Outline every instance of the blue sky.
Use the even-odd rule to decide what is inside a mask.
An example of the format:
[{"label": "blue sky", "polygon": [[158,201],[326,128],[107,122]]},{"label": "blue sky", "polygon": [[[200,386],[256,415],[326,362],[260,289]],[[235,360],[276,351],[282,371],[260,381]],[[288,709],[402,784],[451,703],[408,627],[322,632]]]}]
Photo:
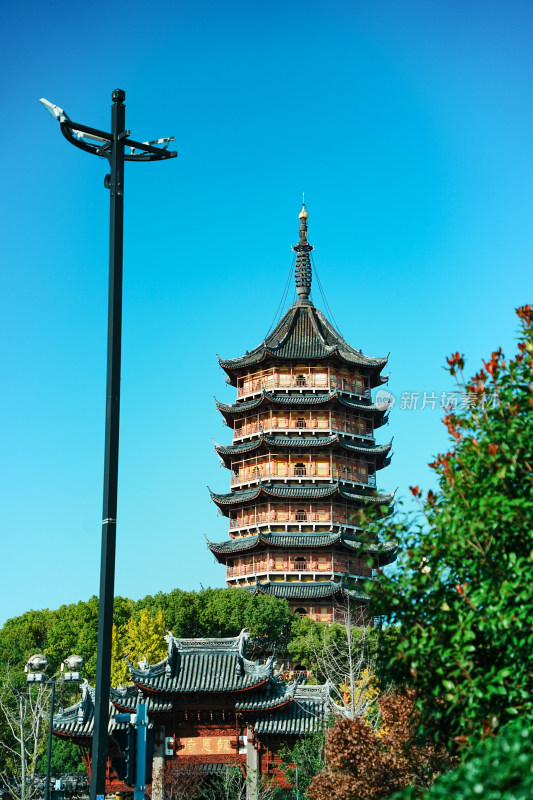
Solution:
[{"label": "blue sky", "polygon": [[[464,351],[472,372],[493,348],[513,349],[516,327],[513,308],[531,300],[533,149],[533,6],[528,2],[389,1],[317,3],[171,2],[158,7],[120,0],[100,10],[66,2],[2,4],[0,31],[3,89],[1,335],[3,353],[2,430],[2,578],[0,582],[0,623],[31,608],[54,608],[98,592],[102,490],[107,300],[108,195],[102,184],[107,164],[70,146],[37,101],[43,96],[64,107],[73,120],[108,128],[111,90],[126,89],[127,126],[138,140],[174,134],[180,157],[168,163],[127,165],[126,184],[122,400],[116,593],[136,598],[161,590],[224,585],[224,572],[206,550],[204,536],[217,541],[228,535],[205,486],[227,491],[230,475],[220,467],[211,440],[229,441],[212,399],[232,400],[215,355],[237,356],[262,341],[280,302],[297,236],[301,193],[305,189],[315,261],[333,315],[347,341],[370,355],[390,354],[391,392],[441,393],[455,388],[442,366],[450,351]],[[408,495],[408,485],[432,486],[428,461],[447,444],[439,408],[405,410],[398,403],[379,441],[395,436],[393,464],[381,474],[380,488]]]}]

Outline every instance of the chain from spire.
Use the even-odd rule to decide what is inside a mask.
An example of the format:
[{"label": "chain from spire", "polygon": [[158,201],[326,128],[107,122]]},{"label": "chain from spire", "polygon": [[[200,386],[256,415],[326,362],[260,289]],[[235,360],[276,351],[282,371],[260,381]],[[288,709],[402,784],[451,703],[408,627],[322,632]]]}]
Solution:
[{"label": "chain from spire", "polygon": [[312,269],[310,257],[310,252],[315,248],[307,242],[307,225],[308,213],[303,201],[301,210],[299,214],[300,223],[299,228],[299,243],[292,248],[297,254],[295,270],[296,287],[298,296],[297,305],[312,305],[309,295],[310,295],[312,276]]}]

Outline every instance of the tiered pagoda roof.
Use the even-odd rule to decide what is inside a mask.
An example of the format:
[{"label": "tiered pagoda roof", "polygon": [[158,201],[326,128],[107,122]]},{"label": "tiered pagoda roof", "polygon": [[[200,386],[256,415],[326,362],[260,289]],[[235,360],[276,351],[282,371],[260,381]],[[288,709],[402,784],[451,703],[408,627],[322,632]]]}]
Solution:
[{"label": "tiered pagoda roof", "polygon": [[319,310],[309,303],[304,305],[298,302],[287,312],[271,334],[266,337],[262,344],[243,356],[231,359],[219,359],[220,366],[228,373],[228,383],[235,385],[236,375],[246,368],[258,365],[267,360],[295,361],[300,360],[320,362],[329,359],[337,359],[344,364],[366,367],[372,375],[372,385],[377,386],[386,382],[388,378],[380,376],[381,369],[386,365],[388,357],[375,358],[367,356],[350,346]]},{"label": "tiered pagoda roof", "polygon": [[[264,406],[272,405],[305,407],[326,406],[333,406],[337,404],[341,407],[354,412],[363,412],[372,416],[383,425],[388,410],[383,404],[365,403],[349,397],[339,389],[327,392],[310,394],[305,393],[291,394],[280,392],[270,392],[263,389],[260,396],[250,400],[237,403],[229,404],[216,401],[217,408],[223,414],[225,418],[229,419],[236,415],[240,415],[244,412],[257,409],[258,410]],[[375,426],[379,427],[376,421]]]},{"label": "tiered pagoda roof", "polygon": [[215,493],[209,490],[212,498],[222,511],[232,506],[238,506],[245,502],[254,501],[261,497],[293,500],[318,500],[335,497],[361,504],[368,504],[383,505],[392,503],[395,493],[381,494],[365,494],[354,490],[338,482],[314,485],[294,484],[270,484],[258,479],[255,487],[222,494]]},{"label": "tiered pagoda roof", "polygon": [[359,541],[347,534],[330,532],[324,533],[280,533],[267,532],[259,534],[242,537],[217,543],[208,541],[208,547],[222,564],[228,555],[249,552],[266,547],[279,548],[329,548],[334,545],[339,545],[348,552],[367,553],[373,556],[380,566],[390,563],[395,559],[396,549],[396,544],[392,542],[378,544]]},{"label": "tiered pagoda roof", "polygon": [[376,457],[376,468],[380,469],[388,465],[389,461],[386,457],[392,448],[392,441],[382,445],[360,445],[347,438],[337,434],[322,436],[297,435],[293,436],[282,436],[270,435],[261,433],[255,440],[232,445],[222,445],[215,443],[215,449],[228,467],[231,463],[231,457],[238,455],[284,448],[301,449],[338,448],[357,455],[370,455]]},{"label": "tiered pagoda roof", "polygon": [[358,589],[348,589],[342,581],[324,580],[322,581],[270,581],[258,582],[254,585],[244,587],[249,591],[253,591],[254,594],[264,594],[289,600],[307,601],[331,599],[336,598],[341,601],[345,596],[357,601],[368,602],[370,598],[368,594]]}]

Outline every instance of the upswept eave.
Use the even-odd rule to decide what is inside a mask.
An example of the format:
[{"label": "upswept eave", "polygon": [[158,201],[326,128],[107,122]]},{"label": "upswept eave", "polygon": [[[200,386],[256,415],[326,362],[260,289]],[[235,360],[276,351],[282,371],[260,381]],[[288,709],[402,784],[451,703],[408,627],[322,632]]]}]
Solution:
[{"label": "upswept eave", "polygon": [[367,602],[371,599],[366,593],[356,589],[348,589],[344,584],[334,581],[323,581],[309,582],[297,581],[291,582],[266,581],[248,587],[256,594],[267,594],[280,598],[300,600],[312,600],[330,598],[347,594],[351,599]]},{"label": "upswept eave", "polygon": [[239,415],[246,411],[253,410],[266,403],[277,405],[313,406],[324,405],[332,401],[337,401],[345,407],[351,410],[367,414],[372,414],[373,417],[383,417],[387,412],[387,407],[370,402],[358,401],[350,399],[340,389],[325,393],[307,394],[291,394],[271,392],[263,390],[260,396],[252,400],[228,404],[215,400],[217,409],[227,416]]},{"label": "upswept eave", "polygon": [[362,554],[368,554],[377,559],[380,566],[395,560],[397,545],[393,542],[386,542],[382,544],[361,541],[339,531],[324,533],[283,533],[267,532],[220,542],[212,542],[207,539],[207,546],[220,563],[225,563],[227,557],[268,547],[291,548],[328,548],[334,545],[341,545],[350,551]]},{"label": "upswept eave", "polygon": [[154,665],[142,661],[137,668],[128,662],[131,679],[135,685],[146,691],[164,693],[170,695],[180,693],[215,693],[248,691],[262,685],[271,678],[273,670],[273,658],[268,659],[264,664],[251,661],[246,657],[245,644],[247,635],[243,630],[239,636],[229,639],[178,639],[169,633],[165,638],[168,645],[168,655],[164,660]]},{"label": "upswept eave", "polygon": [[363,504],[389,504],[393,501],[395,492],[386,494],[361,494],[337,483],[313,485],[289,484],[268,484],[258,481],[258,485],[251,488],[228,493],[219,494],[214,492],[208,487],[212,499],[221,509],[258,499],[261,494],[267,497],[273,497],[281,499],[309,500],[331,497],[337,494],[344,499]]},{"label": "upswept eave", "polygon": [[223,359],[219,357],[219,364],[227,373],[231,381],[240,370],[259,364],[268,359],[318,361],[335,357],[347,364],[364,367],[379,372],[387,363],[388,357],[370,357],[350,346],[320,311],[311,304],[303,305],[296,303],[284,316],[271,334],[257,347],[243,356],[231,359]]},{"label": "upswept eave", "polygon": [[336,445],[347,451],[363,455],[376,456],[380,463],[378,467],[385,466],[384,459],[390,451],[392,446],[392,441],[381,445],[369,445],[357,444],[350,439],[338,434],[327,436],[279,436],[268,434],[260,434],[257,438],[240,444],[222,445],[215,443],[215,450],[222,457],[226,456],[225,463],[229,465],[229,457],[251,452],[258,449],[281,448],[307,448],[314,449]]}]

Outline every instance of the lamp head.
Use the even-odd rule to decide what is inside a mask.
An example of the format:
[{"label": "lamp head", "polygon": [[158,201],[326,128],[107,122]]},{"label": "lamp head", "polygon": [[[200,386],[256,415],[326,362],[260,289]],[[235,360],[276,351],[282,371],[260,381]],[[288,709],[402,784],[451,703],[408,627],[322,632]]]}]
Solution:
[{"label": "lamp head", "polygon": [[44,98],[42,98],[38,101],[41,102],[45,108],[55,119],[61,123],[68,121],[70,119],[64,110],[56,105],[52,103]]}]

